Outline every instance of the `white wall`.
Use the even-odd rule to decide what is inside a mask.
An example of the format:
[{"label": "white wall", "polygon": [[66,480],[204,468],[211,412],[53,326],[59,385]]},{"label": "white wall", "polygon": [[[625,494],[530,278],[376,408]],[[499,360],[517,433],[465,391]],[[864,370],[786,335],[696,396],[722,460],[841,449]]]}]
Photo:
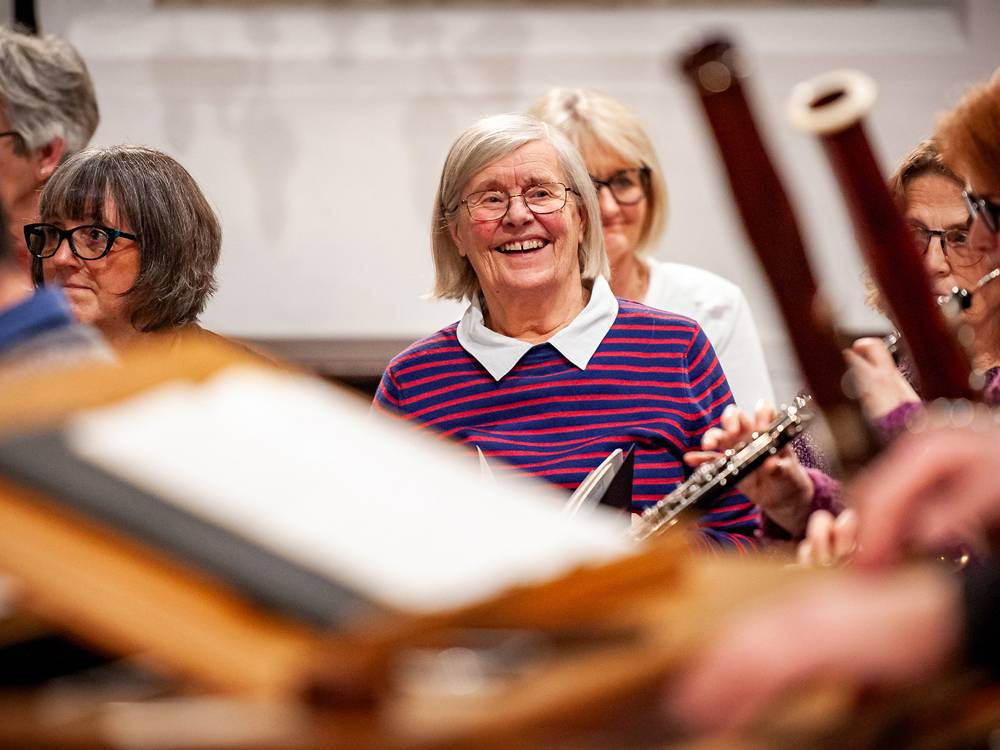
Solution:
[{"label": "white wall", "polygon": [[40,0],[42,30],[67,36],[89,60],[103,112],[95,143],[138,142],[164,149],[188,166],[220,213],[226,234],[219,289],[203,320],[218,331],[241,335],[418,337],[458,317],[459,307],[420,299],[432,282],[428,229],[433,192],[446,150],[459,131],[480,116],[522,108],[552,85],[594,86],[625,100],[648,124],[672,190],[672,218],[659,256],[707,267],[744,287],[761,327],[779,398],[797,389],[780,322],[735,217],[701,116],[673,63],[679,51],[711,29],[727,29],[742,43],[753,67],[757,108],[797,205],[820,272],[845,323],[856,328],[880,325],[862,305],[856,252],[836,187],[816,143],[788,127],[781,113],[794,83],[835,67],[858,67],[876,77],[881,90],[870,124],[884,169],[933,128],[934,113],[948,106],[969,82],[983,78],[1000,63],[1000,2],[992,0],[834,7],[816,5],[714,10],[701,5],[685,9],[538,9],[505,5],[458,8],[338,8],[333,4],[239,9],[230,4],[205,8],[154,4],[151,0]]}]

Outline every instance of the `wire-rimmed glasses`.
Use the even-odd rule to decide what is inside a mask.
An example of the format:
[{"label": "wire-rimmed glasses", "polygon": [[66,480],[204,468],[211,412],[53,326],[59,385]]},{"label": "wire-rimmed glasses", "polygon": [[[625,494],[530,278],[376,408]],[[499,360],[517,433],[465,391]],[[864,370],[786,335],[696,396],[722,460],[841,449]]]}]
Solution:
[{"label": "wire-rimmed glasses", "polygon": [[24,234],[27,248],[34,257],[41,259],[53,257],[64,239],[68,242],[72,254],[79,259],[87,261],[98,260],[108,255],[117,239],[121,238],[136,241],[138,236],[121,230],[99,225],[83,225],[67,229],[63,229],[54,225],[45,223],[24,225]]},{"label": "wire-rimmed glasses", "polygon": [[527,208],[534,214],[548,214],[561,210],[565,205],[568,194],[577,192],[561,182],[548,182],[529,186],[519,194],[512,194],[500,189],[479,191],[469,194],[458,205],[465,205],[473,221],[491,221],[503,218],[509,209],[511,200],[519,197],[523,199]]}]

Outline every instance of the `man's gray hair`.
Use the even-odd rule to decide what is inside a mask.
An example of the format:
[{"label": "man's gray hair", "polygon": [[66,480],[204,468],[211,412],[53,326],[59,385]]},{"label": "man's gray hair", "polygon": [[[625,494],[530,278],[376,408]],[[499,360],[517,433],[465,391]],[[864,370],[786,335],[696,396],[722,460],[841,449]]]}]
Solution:
[{"label": "man's gray hair", "polygon": [[441,298],[471,300],[480,290],[479,281],[470,263],[458,251],[449,228],[449,221],[457,221],[462,191],[469,180],[486,167],[529,143],[539,141],[551,144],[555,150],[566,180],[584,210],[586,221],[578,253],[581,275],[585,279],[611,275],[604,244],[600,211],[596,191],[579,152],[558,130],[531,116],[520,114],[502,114],[480,120],[460,135],[451,148],[444,165],[435,202],[432,223],[432,246],[436,275],[434,295]]},{"label": "man's gray hair", "polygon": [[86,146],[97,127],[99,115],[93,84],[86,66],[78,52],[68,42],[52,36],[36,37],[0,26],[0,105],[11,129],[20,134],[19,148],[30,150],[41,148],[57,138],[62,138],[65,143],[64,159]]}]

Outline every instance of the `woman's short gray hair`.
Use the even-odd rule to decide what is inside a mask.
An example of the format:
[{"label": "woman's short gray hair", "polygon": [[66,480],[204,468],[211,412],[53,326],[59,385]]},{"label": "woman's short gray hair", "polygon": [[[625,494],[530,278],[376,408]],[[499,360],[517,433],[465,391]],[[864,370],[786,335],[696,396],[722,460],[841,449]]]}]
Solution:
[{"label": "woman's short gray hair", "polygon": [[456,211],[460,208],[461,192],[469,181],[484,168],[531,142],[542,141],[553,145],[569,187],[576,192],[577,198],[584,210],[585,225],[578,253],[581,276],[586,279],[610,275],[604,244],[599,205],[594,187],[579,153],[562,134],[534,117],[521,114],[502,114],[480,120],[461,134],[451,147],[443,168],[435,201],[432,224],[432,245],[436,274],[434,293],[437,297],[460,300],[473,298],[480,290],[479,281],[470,263],[459,253],[449,228],[449,222],[457,220]]},{"label": "woman's short gray hair", "polygon": [[29,150],[41,148],[57,138],[62,138],[65,144],[65,158],[85,147],[96,129],[100,117],[93,85],[84,61],[71,44],[53,36],[36,37],[0,26],[0,105],[11,129],[18,133],[21,141],[19,148]]},{"label": "woman's short gray hair", "polygon": [[[215,290],[214,272],[221,250],[221,230],[217,217],[192,177],[177,161],[159,151],[140,146],[124,145],[87,149],[74,155],[58,168],[43,189],[40,198],[41,222],[76,220],[125,225],[136,235],[140,254],[140,270],[134,286],[126,294],[131,298],[130,315],[133,326],[140,331],[163,330],[194,322]],[[106,205],[113,201],[113,211]]]},{"label": "woman's short gray hair", "polygon": [[528,112],[559,129],[583,153],[597,149],[606,149],[637,168],[645,166],[649,169],[648,196],[648,208],[636,250],[641,253],[650,250],[659,240],[665,228],[668,211],[668,194],[662,170],[650,138],[635,114],[619,101],[598,91],[580,88],[554,88],[533,104]]}]

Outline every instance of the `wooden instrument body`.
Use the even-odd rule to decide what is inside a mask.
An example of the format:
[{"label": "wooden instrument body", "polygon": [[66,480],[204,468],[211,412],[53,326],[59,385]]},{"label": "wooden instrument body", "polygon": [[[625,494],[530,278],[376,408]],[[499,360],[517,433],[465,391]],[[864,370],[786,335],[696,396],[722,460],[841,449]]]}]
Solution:
[{"label": "wooden instrument body", "polygon": [[848,473],[863,464],[876,450],[876,442],[856,402],[846,396],[843,386],[848,373],[839,346],[829,305],[820,293],[812,271],[793,208],[769,156],[744,93],[734,48],[728,42],[720,40],[708,43],[685,57],[681,66],[697,94],[718,148],[741,220],[768,279],[811,392],[829,424],[839,461]]},{"label": "wooden instrument body", "polygon": [[864,257],[892,312],[894,321],[902,333],[918,372],[924,398],[976,398],[969,358],[946,321],[930,285],[922,257],[879,168],[866,133],[863,120],[874,99],[874,83],[860,74],[849,71],[837,71],[800,84],[793,92],[789,108],[794,124],[819,138],[841,188]]}]

